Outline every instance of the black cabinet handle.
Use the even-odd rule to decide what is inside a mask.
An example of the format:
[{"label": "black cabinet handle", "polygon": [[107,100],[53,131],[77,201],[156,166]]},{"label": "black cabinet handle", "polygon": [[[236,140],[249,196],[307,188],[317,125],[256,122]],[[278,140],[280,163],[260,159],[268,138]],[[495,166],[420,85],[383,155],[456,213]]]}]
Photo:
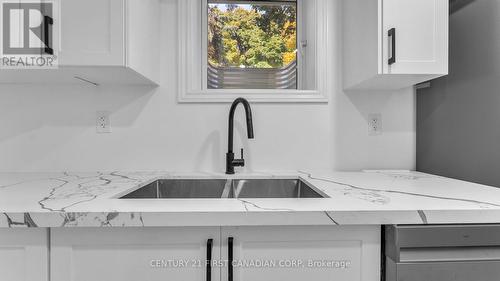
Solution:
[{"label": "black cabinet handle", "polygon": [[391,56],[388,60],[388,64],[391,65],[395,63],[396,61],[396,30],[395,28],[391,28],[388,32],[388,35],[391,39]]},{"label": "black cabinet handle", "polygon": [[48,16],[44,16],[43,27],[44,37],[43,42],[46,46],[44,49],[45,53],[51,55],[55,54],[54,53],[54,51],[52,47],[52,41],[50,35],[51,30],[50,32],[49,26],[52,26],[53,24],[53,18]]},{"label": "black cabinet handle", "polygon": [[229,237],[228,240],[228,281],[233,281],[233,243],[234,239],[233,237]]},{"label": "black cabinet handle", "polygon": [[206,281],[211,281],[212,267],[212,253],[213,243],[213,239],[208,239],[207,242],[207,254],[206,273]]}]

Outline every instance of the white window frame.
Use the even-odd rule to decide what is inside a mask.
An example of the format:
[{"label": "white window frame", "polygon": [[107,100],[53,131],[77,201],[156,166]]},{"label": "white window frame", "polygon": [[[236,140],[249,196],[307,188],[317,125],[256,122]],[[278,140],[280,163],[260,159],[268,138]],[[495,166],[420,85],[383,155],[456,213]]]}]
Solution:
[{"label": "white window frame", "polygon": [[[304,0],[306,1],[316,1],[314,9],[316,22],[307,24],[314,24],[316,33],[314,37],[316,49],[315,62],[315,79],[316,89],[312,90],[255,89],[207,89],[207,32],[206,28],[207,24],[207,0],[178,0],[178,20],[179,24],[178,35],[179,48],[178,67],[178,103],[211,103],[231,102],[238,97],[246,98],[251,102],[288,103],[328,103],[327,89],[328,81],[333,79],[332,67],[327,63],[332,61],[331,54],[328,50],[329,42],[328,32],[332,32],[328,27],[330,22],[327,6],[329,0]],[[303,26],[298,14],[298,35]],[[298,66],[299,75],[302,75],[301,63],[298,59]],[[298,0],[298,6],[302,5],[302,0]],[[297,43],[300,50],[300,37]],[[297,84],[301,84],[301,76]]]}]

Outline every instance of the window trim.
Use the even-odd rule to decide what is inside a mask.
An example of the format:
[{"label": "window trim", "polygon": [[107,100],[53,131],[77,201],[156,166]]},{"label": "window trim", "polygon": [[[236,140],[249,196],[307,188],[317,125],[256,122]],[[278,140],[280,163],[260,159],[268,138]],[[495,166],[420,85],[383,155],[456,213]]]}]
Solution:
[{"label": "window trim", "polygon": [[[207,42],[203,37],[207,31],[203,32],[202,27],[207,19],[207,0],[183,0],[178,2],[178,20],[179,24],[178,35],[179,48],[178,67],[178,103],[224,103],[231,102],[238,97],[243,97],[252,102],[277,103],[328,103],[327,93],[328,77],[333,77],[332,67],[327,63],[331,61],[331,53],[327,49],[331,44],[327,44],[330,37],[328,35],[330,18],[326,7],[329,0],[315,0],[316,28],[316,54],[315,58],[316,90],[248,89],[207,89],[206,72],[207,61],[205,52],[207,48]],[[299,66],[299,75],[301,70]]]}]

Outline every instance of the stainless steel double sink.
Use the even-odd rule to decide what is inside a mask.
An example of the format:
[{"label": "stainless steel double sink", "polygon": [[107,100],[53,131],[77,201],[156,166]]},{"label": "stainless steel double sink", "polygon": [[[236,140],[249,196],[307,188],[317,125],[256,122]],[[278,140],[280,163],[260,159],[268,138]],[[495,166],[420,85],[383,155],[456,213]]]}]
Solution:
[{"label": "stainless steel double sink", "polygon": [[119,199],[213,199],[236,198],[323,198],[328,197],[321,192],[313,188],[303,181],[299,179],[164,179],[158,180],[138,189],[123,196]]}]

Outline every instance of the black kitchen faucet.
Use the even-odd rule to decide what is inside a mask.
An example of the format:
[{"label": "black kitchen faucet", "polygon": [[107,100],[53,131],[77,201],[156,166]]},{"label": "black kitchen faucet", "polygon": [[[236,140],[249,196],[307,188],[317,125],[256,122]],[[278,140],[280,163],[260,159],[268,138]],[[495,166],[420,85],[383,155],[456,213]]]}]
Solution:
[{"label": "black kitchen faucet", "polygon": [[241,149],[241,159],[234,159],[233,146],[233,140],[234,118],[234,113],[239,103],[243,104],[245,110],[247,127],[247,133],[249,140],[254,138],[252,115],[251,108],[249,103],[246,99],[242,98],[237,98],[233,103],[230,110],[229,117],[228,140],[228,151],[226,155],[226,174],[234,174],[234,167],[238,166],[242,168],[245,164],[243,153],[243,149]]}]

